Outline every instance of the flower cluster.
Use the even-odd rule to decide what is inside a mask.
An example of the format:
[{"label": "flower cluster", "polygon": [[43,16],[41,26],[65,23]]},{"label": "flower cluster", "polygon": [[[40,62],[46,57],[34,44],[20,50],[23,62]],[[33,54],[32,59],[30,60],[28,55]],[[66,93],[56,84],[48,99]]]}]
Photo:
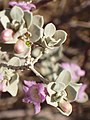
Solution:
[{"label": "flower cluster", "polygon": [[8,3],[10,4],[9,5],[13,7],[14,6],[18,6],[24,10],[29,10],[36,9],[36,6],[34,4],[27,2],[27,3],[23,1],[21,2],[12,1]]},{"label": "flower cluster", "polygon": [[[29,11],[33,8],[37,8],[33,4],[26,2],[10,2],[9,5],[13,7],[11,9],[7,9],[0,12],[0,50],[2,54],[5,53],[8,55],[8,59],[2,58],[0,58],[0,92],[9,92],[12,96],[16,96],[18,91],[20,78],[19,76],[23,74],[24,74],[24,69],[26,69],[32,71],[35,75],[32,80],[28,78],[24,80],[22,80],[23,86],[24,97],[22,101],[26,103],[31,103],[34,105],[35,109],[35,114],[39,113],[41,109],[41,103],[42,103],[46,100],[47,104],[51,105],[57,108],[62,114],[67,115],[67,116],[71,114],[72,110],[72,106],[70,102],[77,100],[78,102],[83,97],[87,96],[85,92],[84,91],[86,87],[72,81],[74,77],[76,81],[80,76],[82,76],[86,73],[78,67],[72,64],[71,63],[71,67],[67,65],[66,69],[68,68],[68,70],[63,70],[60,74],[60,72],[57,64],[54,65],[53,53],[58,51],[59,49],[61,52],[62,44],[66,41],[67,33],[63,30],[56,30],[56,26],[52,23],[48,23],[44,28],[44,20],[43,16],[38,15],[34,15],[32,11]],[[49,59],[51,59],[51,61],[47,62],[43,60],[46,56]],[[50,75],[47,79],[45,75],[46,73],[47,75],[49,71]],[[59,71],[59,75],[55,72]],[[64,64],[62,64],[63,69],[64,68]],[[48,68],[50,68],[49,70],[48,72]],[[53,70],[50,69],[53,68]]]}]

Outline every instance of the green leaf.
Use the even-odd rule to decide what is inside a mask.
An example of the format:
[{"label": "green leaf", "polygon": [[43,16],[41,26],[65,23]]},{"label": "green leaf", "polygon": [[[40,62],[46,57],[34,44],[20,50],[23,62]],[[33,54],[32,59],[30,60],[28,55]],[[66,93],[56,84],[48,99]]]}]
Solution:
[{"label": "green leaf", "polygon": [[71,75],[69,71],[65,70],[63,70],[59,75],[57,79],[56,80],[57,83],[61,83],[61,82],[65,84],[65,86],[68,86],[71,80]]},{"label": "green leaf", "polygon": [[18,57],[14,57],[9,60],[8,65],[16,66],[20,66],[21,64],[20,59]]},{"label": "green leaf", "polygon": [[32,23],[33,16],[31,12],[25,11],[24,14],[24,18],[26,25],[27,28],[31,28],[30,27]]},{"label": "green leaf", "polygon": [[36,42],[42,37],[43,33],[43,29],[42,29],[39,27],[33,24],[32,24],[29,30],[31,34],[30,41],[32,42]]},{"label": "green leaf", "polygon": [[33,24],[39,26],[39,27],[43,27],[44,23],[44,21],[43,16],[37,15],[36,14],[33,18]]},{"label": "green leaf", "polygon": [[10,23],[10,21],[6,15],[5,15],[3,16],[2,16],[0,20],[2,25],[3,25],[4,29],[7,29],[8,23]]},{"label": "green leaf", "polygon": [[70,85],[68,85],[66,89],[67,95],[68,100],[72,101],[77,99],[77,95],[80,88],[82,84],[70,83]]},{"label": "green leaf", "polygon": [[12,96],[16,96],[18,91],[18,87],[19,79],[19,75],[17,74],[14,76],[13,76],[11,81],[9,85],[7,86],[6,91],[10,93]]},{"label": "green leaf", "polygon": [[47,105],[48,104],[52,106],[57,107],[58,105],[58,103],[56,102],[51,102],[52,100],[50,99],[52,98],[47,95],[46,98]]},{"label": "green leaf", "polygon": [[4,16],[5,14],[5,10],[1,11],[0,12],[0,18]]},{"label": "green leaf", "polygon": [[54,82],[50,82],[47,86],[47,92],[49,93],[50,97],[51,95],[56,93],[51,87],[56,83]]},{"label": "green leaf", "polygon": [[56,28],[54,24],[50,23],[48,24],[47,24],[44,30],[44,33],[45,37],[51,37],[55,34],[56,30]]},{"label": "green leaf", "polygon": [[23,10],[19,7],[18,6],[14,6],[11,10],[10,14],[12,19],[17,21],[21,22],[22,18],[23,18],[24,14]]},{"label": "green leaf", "polygon": [[59,40],[60,41],[59,45],[65,42],[67,37],[67,33],[65,31],[61,30],[57,30],[55,33],[53,38],[57,41]]},{"label": "green leaf", "polygon": [[[49,48],[50,47],[55,47],[53,48],[58,47],[61,45],[57,43],[60,43],[60,39],[56,41],[54,38],[47,38],[47,41],[51,41],[48,43]],[[49,39],[50,39],[51,40],[49,40]]]},{"label": "green leaf", "polygon": [[63,83],[59,83],[61,82],[57,83],[57,81],[53,89],[54,90],[57,92],[59,92],[65,89],[65,84]]}]

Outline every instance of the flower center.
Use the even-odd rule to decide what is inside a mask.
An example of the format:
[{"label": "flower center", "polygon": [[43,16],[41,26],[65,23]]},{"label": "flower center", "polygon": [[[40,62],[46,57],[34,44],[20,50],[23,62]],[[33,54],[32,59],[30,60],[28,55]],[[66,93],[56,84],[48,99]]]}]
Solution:
[{"label": "flower center", "polygon": [[34,85],[31,87],[30,86],[29,93],[30,97],[33,102],[41,102],[41,98],[39,94],[38,87]]}]

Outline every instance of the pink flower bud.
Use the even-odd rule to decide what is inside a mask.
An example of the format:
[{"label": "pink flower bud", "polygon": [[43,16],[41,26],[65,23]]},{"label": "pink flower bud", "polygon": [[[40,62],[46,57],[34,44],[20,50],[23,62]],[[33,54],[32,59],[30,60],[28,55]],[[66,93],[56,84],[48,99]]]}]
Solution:
[{"label": "pink flower bud", "polygon": [[2,92],[6,92],[6,83],[2,82],[1,84],[0,82],[0,91]]},{"label": "pink flower bud", "polygon": [[59,106],[63,112],[67,113],[67,114],[71,112],[72,110],[72,106],[68,101],[64,100],[62,100],[59,104]]},{"label": "pink flower bud", "polygon": [[5,29],[7,30],[3,30],[1,34],[1,38],[2,42],[7,42],[12,39],[13,34],[13,30],[11,29]]},{"label": "pink flower bud", "polygon": [[25,45],[24,41],[20,40],[18,41],[17,42],[14,46],[14,49],[17,54],[23,53],[25,49]]}]

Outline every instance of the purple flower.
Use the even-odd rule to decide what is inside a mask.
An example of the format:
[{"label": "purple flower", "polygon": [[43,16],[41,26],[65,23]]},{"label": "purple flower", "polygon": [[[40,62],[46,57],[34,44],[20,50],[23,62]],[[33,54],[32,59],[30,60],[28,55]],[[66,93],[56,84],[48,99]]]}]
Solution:
[{"label": "purple flower", "polygon": [[85,91],[87,87],[87,84],[82,84],[82,85],[79,90],[77,98],[77,102],[82,103],[87,101],[88,100],[88,96]]},{"label": "purple flower", "polygon": [[28,2],[23,2],[25,1],[21,2],[17,2],[13,1],[8,3],[10,4],[9,5],[13,7],[14,5],[15,7],[15,5],[20,7],[24,10],[29,10],[36,9],[36,6],[35,5]]},{"label": "purple flower", "polygon": [[77,64],[71,63],[62,63],[61,66],[62,68],[67,70],[71,73],[72,79],[75,83],[76,82],[78,81],[80,77],[85,75],[85,71],[80,68]]},{"label": "purple flower", "polygon": [[25,84],[23,88],[25,96],[23,100],[23,102],[29,103],[33,103],[35,107],[35,114],[39,113],[41,108],[40,103],[44,102],[46,98],[46,96],[44,84],[40,83],[36,83],[35,81],[28,81],[24,80],[24,84]]}]

